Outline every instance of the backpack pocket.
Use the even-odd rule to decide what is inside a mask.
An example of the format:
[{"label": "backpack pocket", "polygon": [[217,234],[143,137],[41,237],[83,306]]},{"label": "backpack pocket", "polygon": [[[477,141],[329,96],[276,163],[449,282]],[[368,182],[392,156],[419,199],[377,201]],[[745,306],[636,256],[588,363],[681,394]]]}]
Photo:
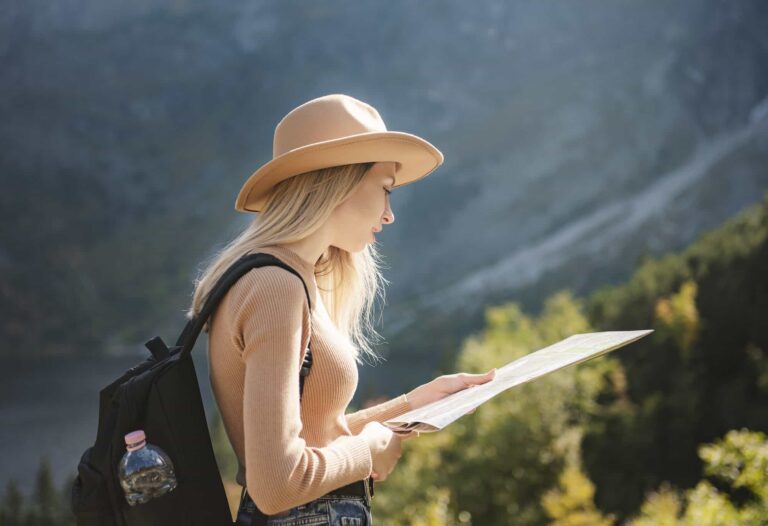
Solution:
[{"label": "backpack pocket", "polygon": [[185,488],[184,480],[177,479],[178,486],[173,490],[146,502],[130,506],[124,506],[122,512],[126,524],[130,526],[169,526],[182,525],[187,526],[208,524],[206,522],[194,519],[190,516],[183,492]]},{"label": "backpack pocket", "polygon": [[147,441],[163,450],[174,466],[174,473],[177,483],[176,488],[162,495],[152,498],[146,502],[131,506],[121,503],[121,514],[126,526],[174,526],[178,525],[189,526],[209,526],[201,517],[195,517],[189,510],[198,502],[205,502],[205,496],[198,493],[189,494],[185,478],[184,465],[176,435],[178,431],[177,421],[168,417],[173,415],[167,411],[168,401],[164,399],[157,386],[153,385],[147,398],[145,415],[142,424],[147,436]]},{"label": "backpack pocket", "polygon": [[89,447],[84,453],[78,465],[78,474],[73,484],[71,494],[71,510],[76,520],[77,526],[117,526],[109,499],[105,477],[91,463],[90,458],[93,447]]}]

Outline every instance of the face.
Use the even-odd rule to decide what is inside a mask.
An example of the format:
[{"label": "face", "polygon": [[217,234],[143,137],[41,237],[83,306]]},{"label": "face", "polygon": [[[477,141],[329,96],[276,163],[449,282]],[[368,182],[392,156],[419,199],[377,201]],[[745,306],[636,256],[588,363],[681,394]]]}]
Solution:
[{"label": "face", "polygon": [[371,167],[349,198],[337,207],[329,219],[333,226],[334,240],[333,245],[349,252],[358,252],[362,250],[370,243],[375,242],[374,233],[382,228],[384,224],[394,223],[394,215],[390,207],[390,197],[388,193],[395,181],[396,162],[377,162]]}]

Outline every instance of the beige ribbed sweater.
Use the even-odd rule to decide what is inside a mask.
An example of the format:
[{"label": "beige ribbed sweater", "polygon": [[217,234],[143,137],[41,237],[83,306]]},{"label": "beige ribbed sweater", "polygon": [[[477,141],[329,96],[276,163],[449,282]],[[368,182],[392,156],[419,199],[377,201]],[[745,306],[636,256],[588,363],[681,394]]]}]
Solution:
[{"label": "beige ribbed sweater", "polygon": [[[282,268],[271,266],[251,270],[232,287],[220,304],[211,321],[209,336],[209,378],[225,429],[239,462],[237,482],[246,486],[251,497],[262,512],[272,515],[315,499],[335,489],[370,476],[372,469],[372,458],[368,443],[359,433],[367,422],[386,420],[409,411],[410,406],[405,394],[376,406],[344,415],[358,384],[358,370],[349,345],[340,335],[328,315],[318,294],[313,265],[285,246],[271,245],[258,250],[275,256],[295,269],[305,280],[313,304],[310,314],[303,285],[297,277]],[[313,365],[304,385],[303,399],[299,402],[299,371],[310,336],[310,316]]]}]

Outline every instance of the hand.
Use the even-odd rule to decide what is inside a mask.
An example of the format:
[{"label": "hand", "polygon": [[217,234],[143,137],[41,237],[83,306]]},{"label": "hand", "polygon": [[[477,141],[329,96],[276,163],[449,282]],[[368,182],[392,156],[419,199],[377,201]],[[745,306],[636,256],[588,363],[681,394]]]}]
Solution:
[{"label": "hand", "polygon": [[378,422],[374,421],[366,424],[361,433],[368,441],[371,451],[373,462],[373,469],[371,477],[375,480],[381,481],[385,480],[394,468],[402,454],[401,445],[402,440],[415,436],[413,432],[403,436],[397,435],[385,426]]},{"label": "hand", "polygon": [[[406,434],[402,434],[394,433],[395,437],[399,439],[401,442],[408,439],[419,436],[419,432],[415,431],[412,431]],[[374,481],[386,480],[386,476],[382,479],[377,471],[373,470],[371,476]]]},{"label": "hand", "polygon": [[458,373],[441,376],[429,382],[418,387],[406,394],[412,410],[419,408],[436,401],[456,392],[478,385],[483,384],[495,378],[496,367],[485,373],[480,374]]}]

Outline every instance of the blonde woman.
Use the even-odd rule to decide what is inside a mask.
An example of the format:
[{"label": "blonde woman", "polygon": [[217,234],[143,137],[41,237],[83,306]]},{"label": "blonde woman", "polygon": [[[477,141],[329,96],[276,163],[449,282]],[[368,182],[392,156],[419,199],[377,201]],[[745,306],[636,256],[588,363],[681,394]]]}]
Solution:
[{"label": "blonde woman", "polygon": [[[216,255],[197,281],[189,317],[198,315],[208,293],[219,278],[238,258],[251,253],[268,253],[293,268],[301,278],[278,266],[253,268],[234,284],[208,322],[210,381],[225,429],[239,463],[236,479],[243,489],[236,525],[286,525],[291,524],[342,525],[372,524],[370,508],[374,480],[385,481],[401,455],[401,441],[417,434],[398,436],[380,423],[492,377],[492,372],[484,375],[459,374],[442,376],[382,404],[345,415],[358,383],[357,365],[364,354],[376,358],[370,342],[376,334],[371,322],[373,302],[383,283],[374,242],[383,225],[395,222],[389,199],[393,189],[423,178],[442,164],[443,156],[432,144],[412,134],[388,131],[376,108],[347,95],[333,94],[311,100],[290,111],[275,128],[272,160],[254,172],[243,185],[234,207],[240,211],[257,213],[252,223],[233,241]],[[313,363],[299,395],[300,370],[309,346]]]}]

